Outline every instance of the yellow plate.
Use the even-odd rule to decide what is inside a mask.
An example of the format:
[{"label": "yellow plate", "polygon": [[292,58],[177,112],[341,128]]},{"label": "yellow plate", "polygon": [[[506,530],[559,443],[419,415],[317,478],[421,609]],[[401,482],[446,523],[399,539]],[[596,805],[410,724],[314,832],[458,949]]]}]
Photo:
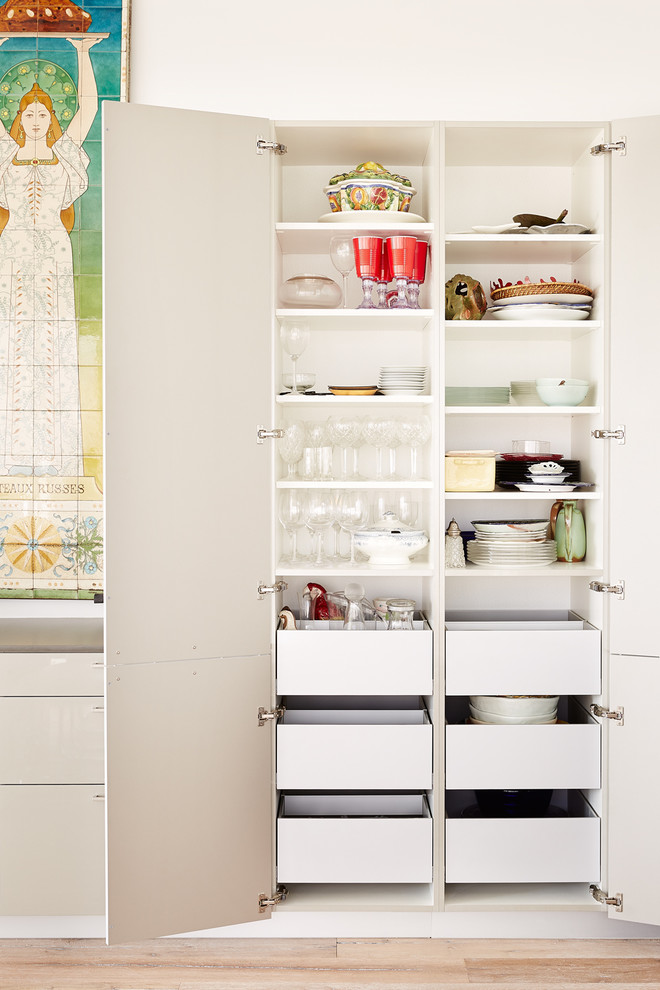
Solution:
[{"label": "yellow plate", "polygon": [[353,396],[372,395],[376,393],[379,388],[375,385],[368,386],[327,386],[332,394],[340,396]]}]

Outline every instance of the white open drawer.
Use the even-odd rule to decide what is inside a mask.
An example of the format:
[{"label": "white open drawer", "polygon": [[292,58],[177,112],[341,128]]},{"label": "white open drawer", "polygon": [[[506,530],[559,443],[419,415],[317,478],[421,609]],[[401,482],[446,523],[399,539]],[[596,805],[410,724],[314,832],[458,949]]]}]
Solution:
[{"label": "white open drawer", "polygon": [[601,783],[600,724],[523,725],[446,725],[446,788],[451,789],[480,789],[599,788]]},{"label": "white open drawer", "polygon": [[599,694],[601,689],[601,632],[573,612],[503,612],[499,613],[465,612],[449,614],[446,624],[446,691],[447,695],[478,694],[567,694],[582,695]]},{"label": "white open drawer", "polygon": [[575,806],[566,817],[512,818],[452,817],[446,819],[446,883],[598,882],[600,878],[600,820],[578,794],[574,796]]},{"label": "white open drawer", "polygon": [[0,696],[104,696],[103,652],[86,652],[70,653],[54,651],[48,652],[26,652],[0,653]]},{"label": "white open drawer", "polygon": [[379,622],[368,629],[346,631],[339,622],[317,621],[308,623],[306,628],[293,630],[278,630],[277,635],[277,693],[281,695],[292,694],[317,695],[428,695],[432,693],[432,632],[425,620],[415,620],[415,629],[411,631],[388,631],[384,623]]},{"label": "white open drawer", "polygon": [[418,794],[394,795],[285,795],[282,799],[278,824],[277,879],[284,883],[428,883],[432,880],[432,820],[425,796]]},{"label": "white open drawer", "polygon": [[277,788],[285,790],[300,789],[323,790],[426,790],[432,786],[432,728],[426,711],[419,709],[385,710],[306,710],[287,710],[277,727]]}]

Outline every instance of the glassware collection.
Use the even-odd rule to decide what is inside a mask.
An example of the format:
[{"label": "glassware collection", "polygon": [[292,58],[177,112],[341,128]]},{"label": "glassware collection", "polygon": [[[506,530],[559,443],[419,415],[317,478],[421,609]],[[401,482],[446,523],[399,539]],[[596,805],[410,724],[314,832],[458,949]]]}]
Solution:
[{"label": "glassware collection", "polygon": [[279,613],[278,628],[287,630],[314,629],[316,623],[322,620],[329,630],[347,630],[412,631],[422,627],[423,622],[416,613],[416,603],[414,599],[393,597],[368,599],[365,595],[365,588],[360,582],[352,581],[347,583],[341,591],[327,591],[323,585],[311,582],[307,584],[298,595],[298,609],[296,615],[290,606],[284,606]]}]

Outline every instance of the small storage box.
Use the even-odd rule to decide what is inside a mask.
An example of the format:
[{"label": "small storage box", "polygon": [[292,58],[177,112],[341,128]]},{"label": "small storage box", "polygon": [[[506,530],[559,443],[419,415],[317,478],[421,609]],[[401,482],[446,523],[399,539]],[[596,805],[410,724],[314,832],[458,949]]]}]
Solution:
[{"label": "small storage box", "polygon": [[285,790],[353,790],[428,790],[432,785],[432,728],[426,711],[421,709],[379,710],[362,710],[342,709],[324,710],[306,709],[302,710],[287,710],[277,727],[277,788]]},{"label": "small storage box", "polygon": [[495,487],[495,464],[496,452],[489,450],[476,450],[474,451],[448,451],[445,457],[445,491],[450,492],[472,492],[493,491]]},{"label": "small storage box", "polygon": [[277,878],[282,883],[430,883],[432,878],[432,820],[425,794],[369,795],[338,794],[334,795],[283,795],[278,821]]}]

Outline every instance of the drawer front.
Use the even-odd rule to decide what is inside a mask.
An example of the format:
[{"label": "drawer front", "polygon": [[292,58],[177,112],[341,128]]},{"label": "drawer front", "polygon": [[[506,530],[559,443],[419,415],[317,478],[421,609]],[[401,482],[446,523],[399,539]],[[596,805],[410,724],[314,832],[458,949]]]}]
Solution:
[{"label": "drawer front", "polygon": [[279,725],[277,731],[277,787],[281,789],[320,789],[423,790],[430,788],[432,783],[432,728],[430,724],[415,725]]},{"label": "drawer front", "polygon": [[0,915],[47,916],[103,915],[104,911],[104,813],[103,786],[24,786],[20,787],[0,787]]},{"label": "drawer front", "polygon": [[284,883],[430,883],[432,879],[432,820],[428,818],[338,819],[279,819],[278,824],[277,880]]},{"label": "drawer front", "polygon": [[103,652],[81,653],[45,652],[41,653],[18,652],[14,653],[0,653],[0,696],[104,696]]},{"label": "drawer front", "polygon": [[328,695],[427,695],[432,693],[432,633],[429,628],[412,631],[384,632],[369,630],[354,631],[302,630],[277,632],[277,694]]},{"label": "drawer front", "polygon": [[600,819],[593,817],[583,818],[494,819],[447,819],[446,824],[446,883],[598,882],[600,878]]},{"label": "drawer front", "polygon": [[575,630],[492,630],[484,631],[458,630],[446,632],[446,691],[447,695],[478,694],[571,694],[582,695],[599,694],[601,689],[600,631],[592,628]]},{"label": "drawer front", "polygon": [[0,784],[58,784],[100,783],[104,781],[104,720],[102,699],[90,698],[0,698]]},{"label": "drawer front", "polygon": [[570,789],[599,788],[601,779],[600,726],[596,724],[563,725],[526,725],[504,726],[450,725],[446,727],[446,785],[448,789]]}]

